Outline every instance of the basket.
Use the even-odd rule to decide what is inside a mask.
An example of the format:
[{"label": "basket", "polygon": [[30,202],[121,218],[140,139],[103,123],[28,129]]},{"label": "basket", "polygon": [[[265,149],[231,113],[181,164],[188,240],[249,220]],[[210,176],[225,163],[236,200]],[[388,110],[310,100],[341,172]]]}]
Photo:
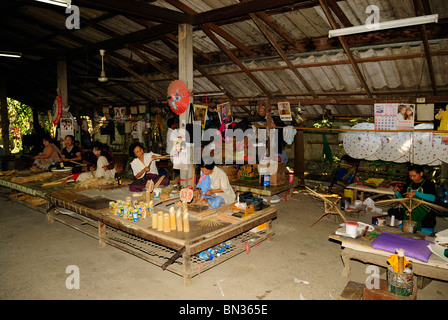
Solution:
[{"label": "basket", "polygon": [[387,273],[387,288],[390,293],[394,295],[404,297],[408,297],[413,294],[414,286],[414,276],[413,272],[409,273],[400,273],[394,272],[392,267],[389,265]]}]

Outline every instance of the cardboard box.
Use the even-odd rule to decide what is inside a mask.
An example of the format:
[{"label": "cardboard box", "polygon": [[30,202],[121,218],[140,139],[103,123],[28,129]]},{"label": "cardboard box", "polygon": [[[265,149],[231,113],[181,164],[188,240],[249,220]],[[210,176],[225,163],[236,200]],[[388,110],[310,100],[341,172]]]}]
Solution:
[{"label": "cardboard box", "polygon": [[[276,186],[279,185],[286,183],[286,164],[282,162],[277,162],[274,164],[271,162],[262,162],[258,165],[259,177],[259,181],[261,185],[261,180],[262,176],[266,175],[270,175],[270,185]],[[276,166],[276,168],[273,167]]]},{"label": "cardboard box", "polygon": [[258,165],[256,164],[246,164],[240,167],[240,179],[245,180],[255,180],[259,178]]}]

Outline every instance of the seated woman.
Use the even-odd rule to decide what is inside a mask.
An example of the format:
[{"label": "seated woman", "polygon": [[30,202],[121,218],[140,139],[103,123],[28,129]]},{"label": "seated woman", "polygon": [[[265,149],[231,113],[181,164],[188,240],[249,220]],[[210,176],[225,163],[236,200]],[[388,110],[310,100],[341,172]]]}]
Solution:
[{"label": "seated woman", "polygon": [[62,156],[61,152],[57,146],[53,142],[53,140],[49,134],[46,134],[42,139],[44,147],[42,153],[33,157],[34,161],[33,165],[40,169],[47,169],[55,162],[60,161]]},{"label": "seated woman", "polygon": [[235,193],[233,189],[230,184],[229,180],[226,174],[222,169],[218,167],[213,163],[209,164],[203,163],[200,166],[200,168],[202,175],[197,186],[201,195],[199,202],[207,202],[211,207],[216,208],[225,204],[230,204],[234,202],[236,197]]},{"label": "seated woman", "polygon": [[[137,180],[144,179],[145,181],[152,180],[156,183],[160,178],[156,164],[157,159],[160,155],[152,152],[146,153],[144,152],[142,143],[137,142],[132,144],[129,148],[129,152],[130,156],[135,158],[130,164],[134,176]],[[170,183],[168,178],[164,178],[160,184],[166,185]]]},{"label": "seated woman", "polygon": [[73,167],[72,173],[77,173],[82,171],[82,167],[75,163],[70,162],[75,161],[80,163],[82,161],[82,157],[81,150],[74,144],[75,140],[74,136],[70,135],[67,135],[64,140],[64,141],[66,145],[67,146],[62,149],[62,162],[63,160],[65,166],[69,166]]},{"label": "seated woman", "polygon": [[[115,179],[115,169],[113,168],[113,162],[111,157],[109,153],[103,151],[103,145],[99,142],[94,142],[92,146],[92,150],[93,154],[97,157],[97,162],[95,167],[90,167],[90,172],[82,172],[75,181],[82,181],[95,178]],[[110,165],[112,165],[112,169],[111,170]]]},{"label": "seated woman", "polygon": [[[401,192],[397,186],[394,187],[395,196],[398,198],[413,198],[430,202],[436,201],[436,189],[434,184],[424,176],[423,168],[419,165],[412,165],[408,168],[409,180],[401,190]],[[429,208],[421,205],[412,210],[412,220],[417,222],[417,231],[421,231],[427,233],[432,233],[436,224],[436,213]],[[388,210],[388,215],[390,216],[394,215],[396,219],[401,220],[409,219],[408,212],[403,209],[392,208]]]}]

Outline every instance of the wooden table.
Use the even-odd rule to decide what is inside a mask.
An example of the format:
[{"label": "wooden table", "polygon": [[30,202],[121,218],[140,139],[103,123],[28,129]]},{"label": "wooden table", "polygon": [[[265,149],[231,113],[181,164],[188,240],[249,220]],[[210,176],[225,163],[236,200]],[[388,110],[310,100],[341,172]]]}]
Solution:
[{"label": "wooden table", "polygon": [[286,183],[281,185],[275,186],[270,186],[266,187],[261,185],[258,180],[236,180],[230,181],[231,186],[234,188],[235,192],[250,192],[267,197],[267,203],[270,204],[271,202],[271,196],[284,192],[289,191],[291,196],[294,189],[297,185],[297,183]]},{"label": "wooden table", "polygon": [[[351,238],[333,234],[329,236],[330,239],[341,243],[342,250],[341,255],[344,265],[341,275],[343,277],[348,278],[351,270],[350,263],[352,259],[385,267],[387,267],[387,258],[394,253],[371,248],[371,244],[372,242],[364,238]],[[424,286],[424,282],[430,279],[436,279],[446,281],[448,281],[448,266],[446,262],[435,254],[432,254],[427,263],[421,261],[413,258],[406,257],[407,260],[412,262],[414,274],[418,276],[418,281],[420,289]],[[385,227],[380,227],[380,229],[375,229],[375,232],[380,232],[385,231],[397,233],[401,235],[411,237],[411,234],[401,232],[396,229]]]},{"label": "wooden table", "polygon": [[361,192],[361,196],[362,200],[365,200],[364,195],[364,193],[373,193],[377,195],[370,197],[373,199],[377,198],[384,195],[392,196],[396,195],[395,194],[392,187],[384,188],[380,187],[376,188],[368,187],[369,186],[358,185],[357,183],[354,183],[347,185],[346,188],[354,190],[353,201],[357,200],[358,196],[358,192]]},{"label": "wooden table", "polygon": [[[19,201],[21,203],[46,214],[48,223],[58,221],[99,240],[99,246],[103,247],[108,244],[123,250],[158,266],[162,266],[175,255],[179,254],[181,258],[177,258],[165,268],[183,277],[185,286],[191,284],[191,278],[212,267],[229,259],[271,237],[274,233],[271,221],[277,217],[277,212],[273,206],[256,212],[246,220],[234,224],[224,223],[220,226],[199,226],[191,211],[190,232],[186,233],[175,230],[168,233],[160,232],[152,228],[150,218],[137,222],[118,217],[108,211],[108,201],[103,201],[103,206],[84,205],[77,202],[90,197],[86,193],[94,195],[99,193],[104,200],[111,194],[112,190],[104,189],[95,189],[87,191],[75,189],[74,183],[43,188],[41,183],[49,181],[36,181],[24,183],[16,183],[11,181],[11,177],[2,177],[0,181],[0,185],[47,201],[38,207]],[[221,256],[210,261],[201,260],[196,254],[223,242],[232,239],[232,245]],[[267,226],[265,230],[254,233],[249,231],[263,223]],[[161,205],[154,208],[156,212],[160,211],[168,212],[168,208]]]},{"label": "wooden table", "polygon": [[[162,266],[177,254],[179,259],[175,258],[172,264],[167,265],[165,269],[182,276],[184,280],[184,285],[188,286],[191,282],[192,277],[230,258],[265,240],[269,240],[273,233],[271,222],[277,217],[277,211],[271,207],[258,211],[250,218],[234,224],[224,223],[220,226],[199,226],[192,212],[190,219],[190,232],[185,232],[174,230],[168,232],[158,231],[151,226],[151,218],[136,222],[117,216],[110,212],[108,208],[95,209],[79,204],[79,200],[86,199],[84,195],[71,191],[53,192],[47,196],[50,205],[47,214],[48,222],[59,221],[98,239],[101,247],[108,244],[135,255],[158,266]],[[219,257],[209,261],[200,260],[196,254],[223,242],[232,240],[232,246]],[[267,227],[264,231],[256,233],[249,232],[254,228],[266,222]],[[168,208],[157,206],[155,212],[161,211],[168,212]],[[68,210],[68,214],[63,214],[64,210]]]}]

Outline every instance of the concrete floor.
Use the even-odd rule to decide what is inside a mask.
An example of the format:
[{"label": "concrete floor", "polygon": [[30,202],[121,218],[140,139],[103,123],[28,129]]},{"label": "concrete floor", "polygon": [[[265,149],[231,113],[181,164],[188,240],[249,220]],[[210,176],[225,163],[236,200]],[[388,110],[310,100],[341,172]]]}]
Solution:
[{"label": "concrete floor", "polygon": [[[97,240],[60,223],[47,223],[44,214],[18,204],[13,205],[4,193],[0,200],[0,300],[31,299],[51,300],[56,299],[70,300],[85,299],[123,299],[250,300],[329,300],[338,299],[349,280],[363,284],[370,273],[366,274],[367,264],[352,261],[352,271],[349,279],[339,277],[343,266],[340,256],[341,250],[340,244],[328,240],[328,236],[338,228],[334,217],[325,217],[311,229],[310,225],[323,213],[321,203],[306,195],[295,193],[292,200],[274,205],[278,210],[278,217],[273,224],[276,233],[270,242],[264,242],[247,253],[243,253],[193,278],[191,287],[184,287],[181,277],[113,247],[99,248]],[[433,281],[425,288],[418,291],[418,300],[448,300],[448,282]],[[66,286],[66,280],[72,274],[65,269],[74,265],[80,270],[80,288],[69,290]],[[448,222],[442,218],[438,218],[438,230],[447,229]],[[381,277],[385,278],[385,269],[381,269]],[[365,215],[360,221],[370,218]],[[298,279],[309,283],[298,283]]]}]

